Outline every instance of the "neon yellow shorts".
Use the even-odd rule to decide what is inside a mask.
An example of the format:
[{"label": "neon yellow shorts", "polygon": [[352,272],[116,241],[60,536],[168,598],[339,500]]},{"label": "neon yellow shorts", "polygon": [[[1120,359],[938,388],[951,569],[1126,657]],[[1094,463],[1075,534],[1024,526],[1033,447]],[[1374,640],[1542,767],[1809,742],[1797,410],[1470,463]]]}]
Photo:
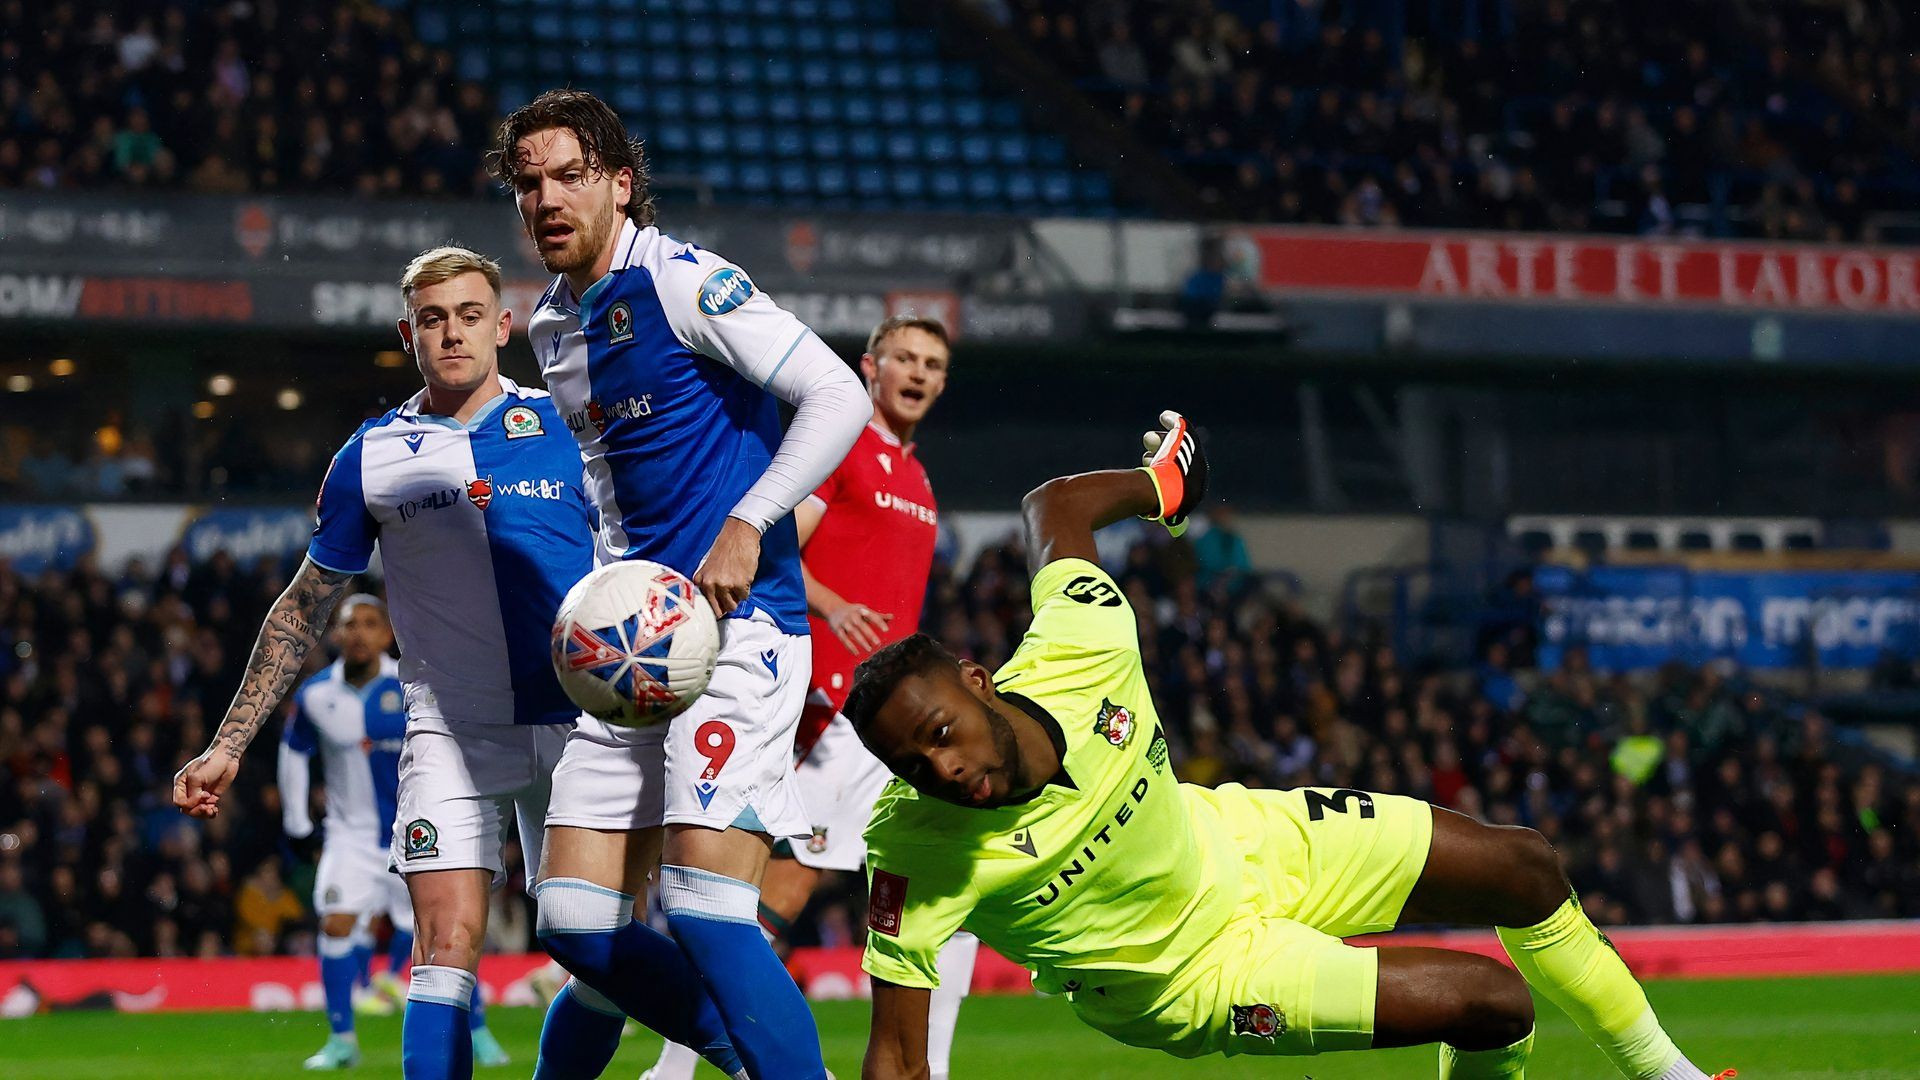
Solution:
[{"label": "neon yellow shorts", "polygon": [[1392,928],[1426,864],[1432,833],[1432,809],[1422,800],[1340,789],[1251,790],[1228,784],[1218,789],[1183,788],[1199,827],[1210,827],[1245,855],[1242,907],[1210,944],[1166,979],[1122,982],[1073,994],[1074,1008],[1084,1022],[1123,1042],[1189,1058],[1210,1054],[1309,1054],[1371,1047],[1377,974],[1376,951],[1348,946],[1340,938]]}]

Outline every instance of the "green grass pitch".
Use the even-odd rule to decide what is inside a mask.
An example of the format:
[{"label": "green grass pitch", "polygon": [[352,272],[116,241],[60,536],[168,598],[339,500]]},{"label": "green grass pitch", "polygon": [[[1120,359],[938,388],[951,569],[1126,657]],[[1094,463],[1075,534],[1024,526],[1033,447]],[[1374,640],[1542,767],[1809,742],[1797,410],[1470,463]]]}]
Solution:
[{"label": "green grass pitch", "polygon": [[[1920,1077],[1920,975],[1667,982],[1651,984],[1649,994],[1677,1042],[1706,1070],[1737,1066],[1743,1080],[1834,1077],[1876,1080]],[[298,1076],[300,1059],[320,1046],[325,1030],[319,1014],[63,1014],[0,1022],[0,1075],[9,1080],[42,1080],[210,1077],[220,1080]],[[1075,1022],[1064,1000],[983,996],[965,1004],[953,1062],[954,1077],[1070,1077],[1074,1080],[1218,1076],[1326,1080],[1430,1078],[1437,1074],[1432,1048],[1292,1059],[1251,1057],[1182,1061],[1114,1043]],[[1543,1080],[1603,1080],[1617,1075],[1561,1014],[1542,1001],[1539,1035],[1528,1075]],[[816,1006],[828,1065],[843,1080],[858,1078],[867,1020],[866,1003],[844,1002]],[[515,1058],[512,1067],[478,1072],[480,1078],[530,1075],[540,1016],[536,1010],[501,1008],[490,1011],[492,1026]],[[351,1076],[399,1076],[399,1021],[390,1019],[360,1023],[365,1061]],[[659,1041],[643,1035],[626,1039],[607,1077],[631,1080],[653,1061]]]}]

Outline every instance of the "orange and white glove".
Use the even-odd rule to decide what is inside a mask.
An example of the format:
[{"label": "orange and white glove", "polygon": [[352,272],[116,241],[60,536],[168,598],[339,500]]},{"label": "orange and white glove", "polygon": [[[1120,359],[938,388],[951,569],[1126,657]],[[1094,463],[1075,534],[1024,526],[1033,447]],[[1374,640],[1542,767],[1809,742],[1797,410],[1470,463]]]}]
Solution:
[{"label": "orange and white glove", "polygon": [[1144,449],[1142,470],[1152,479],[1159,501],[1158,512],[1147,519],[1160,521],[1176,538],[1185,532],[1190,514],[1203,500],[1207,484],[1208,470],[1206,459],[1188,421],[1177,412],[1168,409],[1159,416],[1159,429],[1146,432],[1142,438]]}]

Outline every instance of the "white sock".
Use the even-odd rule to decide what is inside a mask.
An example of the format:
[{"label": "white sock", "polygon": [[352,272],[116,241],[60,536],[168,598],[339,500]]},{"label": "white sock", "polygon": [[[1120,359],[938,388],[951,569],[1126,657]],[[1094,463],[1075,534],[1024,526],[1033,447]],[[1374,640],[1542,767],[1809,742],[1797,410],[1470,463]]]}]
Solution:
[{"label": "white sock", "polygon": [[1682,1054],[1659,1076],[1657,1080],[1710,1080],[1707,1074]]},{"label": "white sock", "polygon": [[930,1080],[945,1080],[949,1075],[950,1056],[961,1003],[969,993],[979,945],[978,938],[962,931],[955,934],[939,952],[935,966],[941,984],[931,994],[927,1043]]},{"label": "white sock", "polygon": [[696,1069],[701,1060],[698,1054],[690,1048],[668,1041],[663,1046],[659,1059],[647,1075],[649,1080],[693,1080]]}]

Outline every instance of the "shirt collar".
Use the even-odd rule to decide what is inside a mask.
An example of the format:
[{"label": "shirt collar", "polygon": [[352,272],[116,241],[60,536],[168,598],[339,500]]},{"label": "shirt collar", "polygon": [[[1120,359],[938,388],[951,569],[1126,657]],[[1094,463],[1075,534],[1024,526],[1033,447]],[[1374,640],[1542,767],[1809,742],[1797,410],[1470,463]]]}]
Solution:
[{"label": "shirt collar", "polygon": [[884,424],[876,416],[870,420],[868,425],[882,441],[893,447],[900,448],[904,456],[911,456],[917,443],[904,443]]},{"label": "shirt collar", "polygon": [[497,376],[503,392],[488,401],[464,424],[440,414],[428,414],[421,412],[427,392],[424,387],[407,400],[396,412],[397,418],[437,424],[457,429],[471,430],[491,415],[510,398],[521,398],[525,396],[521,386],[505,376]]}]

